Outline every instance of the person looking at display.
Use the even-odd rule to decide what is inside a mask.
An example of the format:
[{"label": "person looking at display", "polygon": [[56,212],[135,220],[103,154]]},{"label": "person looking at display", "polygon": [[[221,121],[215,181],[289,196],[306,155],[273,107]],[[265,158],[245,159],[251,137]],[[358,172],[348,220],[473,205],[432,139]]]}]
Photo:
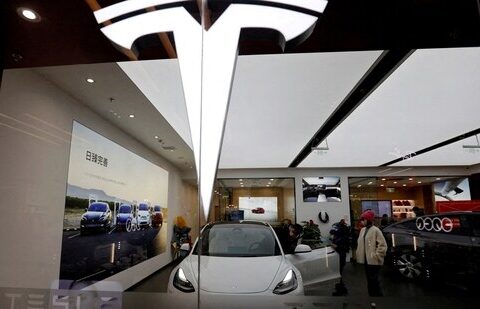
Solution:
[{"label": "person looking at display", "polygon": [[293,254],[297,245],[301,243],[301,238],[303,229],[301,225],[297,224],[290,224],[288,228],[289,229],[288,240],[288,241],[284,249],[286,255],[287,254]]},{"label": "person looking at display", "polygon": [[330,231],[331,238],[332,242],[332,246],[339,255],[340,269],[340,283],[335,285],[335,292],[331,295],[336,296],[346,295],[348,292],[343,280],[343,270],[346,264],[346,256],[350,249],[350,227],[346,224],[345,219],[341,219],[338,223],[335,223]]},{"label": "person looking at display", "polygon": [[[373,225],[375,214],[372,210],[366,210],[361,216],[361,220],[364,225],[359,234],[356,256],[357,263],[364,264],[367,280],[368,292],[369,296],[384,296],[380,285],[379,276],[380,269],[383,264],[387,249],[386,241],[380,229]],[[375,303],[372,303],[372,307],[376,307]]]}]

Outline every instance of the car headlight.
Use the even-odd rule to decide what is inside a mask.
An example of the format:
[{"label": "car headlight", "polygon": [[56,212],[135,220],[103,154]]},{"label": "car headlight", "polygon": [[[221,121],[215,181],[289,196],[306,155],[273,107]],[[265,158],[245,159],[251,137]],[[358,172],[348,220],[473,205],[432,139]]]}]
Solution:
[{"label": "car headlight", "polygon": [[273,293],[278,294],[285,294],[290,292],[294,290],[298,287],[298,284],[296,276],[294,272],[290,269],[285,276],[283,280],[279,283],[277,285],[273,291]]},{"label": "car headlight", "polygon": [[193,286],[189,280],[186,277],[182,268],[179,268],[175,274],[173,281],[173,285],[178,289],[181,291],[188,293],[194,292],[195,290]]}]

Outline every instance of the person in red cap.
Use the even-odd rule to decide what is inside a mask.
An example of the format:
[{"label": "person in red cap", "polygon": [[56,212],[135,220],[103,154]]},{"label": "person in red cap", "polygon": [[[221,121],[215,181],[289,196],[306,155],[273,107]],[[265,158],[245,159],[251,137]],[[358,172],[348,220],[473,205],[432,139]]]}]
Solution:
[{"label": "person in red cap", "polygon": [[[364,226],[359,233],[358,241],[358,245],[356,253],[356,257],[357,263],[365,264],[365,269],[367,280],[369,296],[384,296],[379,281],[379,274],[381,267],[383,264],[387,249],[387,245],[384,237],[380,229],[374,226],[375,213],[371,210],[367,210],[361,215],[361,219]],[[374,302],[371,307],[375,307]]]}]

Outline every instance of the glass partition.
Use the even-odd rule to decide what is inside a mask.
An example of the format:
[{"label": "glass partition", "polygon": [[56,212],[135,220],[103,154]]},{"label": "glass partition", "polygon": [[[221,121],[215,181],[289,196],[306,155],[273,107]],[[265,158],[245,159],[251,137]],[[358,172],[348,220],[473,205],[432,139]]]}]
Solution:
[{"label": "glass partition", "polygon": [[[224,308],[339,307],[468,306],[476,303],[478,269],[478,211],[480,207],[480,169],[478,123],[480,20],[478,0],[382,3],[359,1],[228,0],[48,1],[33,0],[26,4],[15,1],[4,2],[0,107],[1,174],[0,179],[0,224],[5,230],[0,239],[0,308],[57,307],[92,308],[96,306],[119,308],[149,307]],[[367,231],[375,231],[375,239],[369,241]],[[364,249],[374,243],[374,252]]]}]

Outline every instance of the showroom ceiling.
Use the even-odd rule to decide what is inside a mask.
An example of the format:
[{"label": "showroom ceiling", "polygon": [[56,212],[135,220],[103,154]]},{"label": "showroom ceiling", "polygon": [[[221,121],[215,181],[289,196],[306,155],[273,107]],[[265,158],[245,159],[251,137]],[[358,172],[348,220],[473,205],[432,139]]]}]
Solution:
[{"label": "showroom ceiling", "polygon": [[[449,0],[389,0],[331,0],[311,36],[302,45],[285,47],[287,53],[375,50],[402,48],[420,48],[474,46],[480,45],[480,26],[478,0],[453,1]],[[87,63],[93,63],[127,61],[129,58],[113,47],[99,30],[100,27],[93,16],[91,7],[102,8],[122,1],[118,0],[70,0],[66,1],[18,0],[2,1],[2,29],[5,36],[4,59],[5,68],[33,67]],[[239,48],[240,55],[281,53],[279,45],[254,33],[244,31]],[[168,58],[169,56],[159,36],[154,34],[136,42],[139,51],[138,59],[143,60]],[[232,0],[208,0],[210,22],[214,22]],[[31,23],[18,17],[17,8],[26,6],[35,10],[41,17],[41,22]],[[196,18],[199,19],[198,0],[182,1],[182,5]],[[170,41],[174,43],[174,37],[169,33]]]},{"label": "showroom ceiling", "polygon": [[[154,102],[150,102],[114,62],[103,64],[79,65],[39,68],[34,70],[67,93],[90,108],[103,117],[145,145],[153,151],[165,158],[182,170],[189,170],[194,168],[193,152],[188,145],[169,124],[154,106]],[[174,97],[174,101],[183,102],[180,77],[175,78],[173,70],[169,70],[170,77],[164,81],[169,83],[169,95]],[[87,78],[92,78],[94,83],[85,82]],[[166,95],[163,100],[169,100]],[[129,118],[132,114],[135,118]],[[178,104],[179,108],[184,105]]]},{"label": "showroom ceiling", "polygon": [[[394,166],[470,165],[480,163],[480,149],[461,147],[478,143],[471,133],[480,128],[477,118],[480,77],[480,48],[465,48],[465,46],[480,46],[480,15],[477,1],[418,0],[408,1],[367,1],[331,0],[310,38],[299,46],[287,46],[284,55],[278,46],[265,39],[252,38],[255,32],[244,31],[241,36],[238,58],[226,123],[219,168],[328,167],[350,167],[381,166],[400,159]],[[152,35],[136,42],[140,60],[162,59],[158,60],[41,68],[37,71],[104,117],[181,168],[190,168],[193,158],[178,61],[170,58],[158,35]],[[30,1],[29,5],[43,17],[40,23],[30,23],[19,18],[16,12],[17,7],[26,5],[21,1],[15,0],[5,4],[6,45],[3,49],[5,68],[37,67],[71,64],[128,61],[128,57],[117,51],[102,34],[86,1]],[[394,70],[386,69],[377,74],[377,80],[368,91],[358,87],[375,68],[385,54],[403,50],[406,54],[392,63]],[[231,1],[209,1],[212,23]],[[135,124],[114,117],[113,112],[128,115],[135,104]],[[194,1],[184,1],[186,9],[198,19],[198,9]],[[310,142],[317,136],[325,150],[310,152]],[[83,81],[89,73],[105,83],[95,83],[95,87],[89,87]],[[361,94],[344,113],[345,99],[356,91]],[[100,1],[96,3],[103,7],[120,1]],[[175,143],[175,154],[162,147]],[[444,145],[447,140],[467,138]],[[158,144],[155,134],[167,144]],[[167,38],[174,44],[174,37],[168,33]],[[322,130],[328,124],[329,130]]]},{"label": "showroom ceiling", "polygon": [[[405,157],[420,150],[479,128],[480,124],[477,117],[479,109],[478,99],[480,95],[480,48],[417,50],[378,87],[327,139],[330,150],[320,153],[313,152],[300,166],[304,167],[323,166],[327,167],[344,166],[379,166],[394,159]],[[438,156],[430,156],[428,160],[421,160],[428,153],[400,162],[398,166],[433,165],[468,165],[480,162],[479,151],[465,152],[459,144],[456,149],[448,146],[435,150]],[[443,158],[443,162],[434,160]],[[454,158],[448,160],[449,155]]]}]

